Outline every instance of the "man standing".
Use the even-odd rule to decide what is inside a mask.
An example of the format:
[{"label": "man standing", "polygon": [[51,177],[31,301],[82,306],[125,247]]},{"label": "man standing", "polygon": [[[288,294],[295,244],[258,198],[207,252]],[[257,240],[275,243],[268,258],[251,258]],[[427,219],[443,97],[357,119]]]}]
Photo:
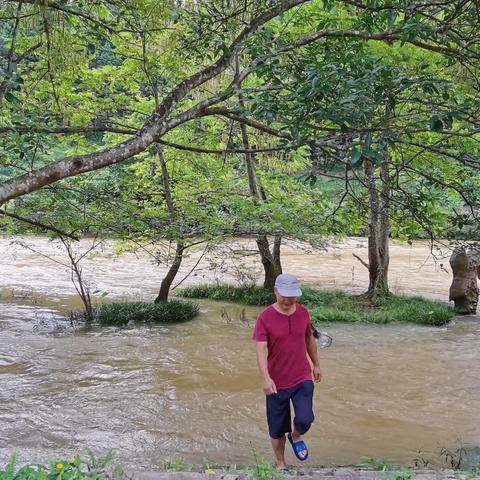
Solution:
[{"label": "man standing", "polygon": [[[296,303],[297,297],[302,295],[299,282],[296,277],[290,274],[281,274],[276,278],[274,291],[277,301],[262,311],[257,319],[252,338],[256,343],[256,352],[257,362],[263,381],[263,389],[266,395],[266,410],[268,427],[277,467],[287,472],[285,456],[286,435],[297,458],[301,461],[308,459],[308,449],[301,437],[308,431],[314,419],[312,406],[314,387],[312,377],[318,383],[322,376],[318,357],[316,341],[312,334],[310,316],[306,308]],[[293,404],[295,415],[292,426],[290,407],[290,400]],[[307,353],[313,366],[313,371],[307,357]]]}]

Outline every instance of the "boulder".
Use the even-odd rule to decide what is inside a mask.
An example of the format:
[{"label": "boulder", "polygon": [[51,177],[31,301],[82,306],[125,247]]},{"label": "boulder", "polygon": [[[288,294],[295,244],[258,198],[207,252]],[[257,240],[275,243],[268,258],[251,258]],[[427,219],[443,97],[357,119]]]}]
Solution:
[{"label": "boulder", "polygon": [[449,300],[454,301],[455,307],[455,311],[460,314],[474,314],[476,313],[479,296],[479,291],[477,279],[480,275],[480,250],[476,248],[456,247],[449,260],[453,275],[452,283],[450,287]]}]

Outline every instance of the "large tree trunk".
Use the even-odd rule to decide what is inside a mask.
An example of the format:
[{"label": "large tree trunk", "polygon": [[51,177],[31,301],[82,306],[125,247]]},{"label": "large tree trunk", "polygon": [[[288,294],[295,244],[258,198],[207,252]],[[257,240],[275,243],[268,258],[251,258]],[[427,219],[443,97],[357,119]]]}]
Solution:
[{"label": "large tree trunk", "polygon": [[[264,278],[263,287],[269,289],[273,289],[276,278],[278,274],[282,273],[281,260],[281,235],[277,234],[274,241],[273,250],[271,252],[269,241],[266,235],[258,235],[256,241],[264,271]],[[250,152],[245,152],[245,162],[247,173],[250,195],[256,204],[263,204],[268,202],[266,194],[257,180],[255,172],[255,161],[254,154]],[[245,124],[241,123],[240,125],[242,140],[242,148],[245,150],[251,150],[247,129]],[[239,99],[239,104],[244,108],[244,97],[241,91],[241,85],[237,85],[237,95]],[[238,54],[235,58],[235,64],[237,75],[240,69],[239,64]]]},{"label": "large tree trunk", "polygon": [[[270,249],[269,241],[266,235],[259,235],[256,240],[261,260],[262,265],[264,269],[264,288],[273,289],[276,277],[281,271],[280,247],[281,243],[281,235],[276,235],[273,248],[273,253]],[[263,203],[267,202],[266,195],[258,185],[255,174],[255,167],[253,154],[247,152],[245,155],[245,160],[249,185],[250,196],[258,203]],[[245,150],[249,150],[250,148],[246,126],[241,123],[242,145]]]},{"label": "large tree trunk", "polygon": [[364,163],[369,202],[368,233],[369,285],[366,295],[374,302],[378,296],[389,295],[388,278],[389,254],[389,187],[388,183],[389,177],[388,168],[388,164],[385,159],[381,165],[381,190],[379,195],[376,184],[373,162],[367,158]]},{"label": "large tree trunk", "polygon": [[279,234],[275,235],[273,250],[273,257],[276,273],[276,275],[282,274],[283,270],[281,262],[281,248],[282,236]]},{"label": "large tree trunk", "polygon": [[268,238],[264,235],[259,235],[256,240],[256,241],[261,258],[261,260],[264,270],[264,282],[263,284],[264,288],[273,290],[274,285],[276,277],[281,273],[281,269],[279,272],[279,265],[281,267],[279,260],[276,262],[270,250],[270,246]]},{"label": "large tree trunk", "polygon": [[[162,281],[158,295],[154,303],[167,302],[169,294],[170,288],[178,272],[182,262],[185,248],[185,241],[181,238],[177,241],[174,258],[169,270]],[[174,224],[176,220],[176,211],[170,187],[170,179],[162,146],[160,144],[156,144],[156,149],[160,163],[162,173],[163,193],[169,214],[171,223]]]},{"label": "large tree trunk", "polygon": [[379,220],[379,228],[378,235],[379,239],[378,244],[382,282],[382,291],[387,294],[389,293],[388,280],[389,258],[390,260],[389,251],[390,219],[390,176],[388,166],[388,159],[385,151],[385,157],[380,167],[381,185]]},{"label": "large tree trunk", "polygon": [[155,300],[155,303],[166,302],[168,301],[169,292],[172,284],[178,272],[181,265],[183,259],[183,255],[185,247],[183,242],[179,241],[176,246],[174,259],[170,268],[166,275],[162,280],[158,296]]}]

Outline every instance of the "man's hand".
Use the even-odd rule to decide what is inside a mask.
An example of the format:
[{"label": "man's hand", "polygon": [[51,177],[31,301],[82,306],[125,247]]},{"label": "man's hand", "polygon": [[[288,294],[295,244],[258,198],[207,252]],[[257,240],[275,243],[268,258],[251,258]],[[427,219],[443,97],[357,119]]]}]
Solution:
[{"label": "man's hand", "polygon": [[313,377],[315,381],[317,383],[321,381],[322,377],[322,373],[320,367],[321,366],[314,366],[313,371]]},{"label": "man's hand", "polygon": [[277,393],[277,389],[275,384],[273,380],[271,378],[267,378],[269,379],[264,380],[263,385],[263,389],[265,394],[268,395],[275,394]]}]

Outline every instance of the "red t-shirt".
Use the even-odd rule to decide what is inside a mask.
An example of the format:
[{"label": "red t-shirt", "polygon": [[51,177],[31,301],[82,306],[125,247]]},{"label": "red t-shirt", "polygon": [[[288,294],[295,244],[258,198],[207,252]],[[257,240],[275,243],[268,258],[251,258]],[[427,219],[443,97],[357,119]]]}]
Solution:
[{"label": "red t-shirt", "polygon": [[268,346],[268,372],[278,389],[287,389],[307,380],[312,380],[312,372],[310,364],[307,358],[306,340],[312,333],[310,317],[307,309],[300,304],[296,304],[296,309],[293,314],[287,315],[279,312],[271,305],[261,312],[257,319],[252,339],[258,342],[266,341]]}]

